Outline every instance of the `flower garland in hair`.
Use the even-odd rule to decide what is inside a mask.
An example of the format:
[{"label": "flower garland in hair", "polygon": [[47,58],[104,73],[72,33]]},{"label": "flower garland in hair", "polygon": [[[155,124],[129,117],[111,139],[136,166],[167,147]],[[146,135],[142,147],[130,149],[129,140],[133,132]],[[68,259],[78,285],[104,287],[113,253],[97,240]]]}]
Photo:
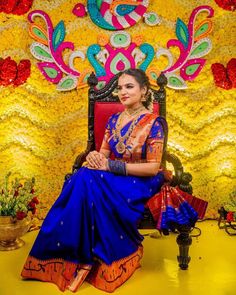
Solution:
[{"label": "flower garland in hair", "polygon": [[152,90],[150,89],[149,88],[147,95],[147,97],[149,100],[150,101],[148,107],[147,107],[150,112],[153,112],[153,106],[154,98],[154,94]]}]

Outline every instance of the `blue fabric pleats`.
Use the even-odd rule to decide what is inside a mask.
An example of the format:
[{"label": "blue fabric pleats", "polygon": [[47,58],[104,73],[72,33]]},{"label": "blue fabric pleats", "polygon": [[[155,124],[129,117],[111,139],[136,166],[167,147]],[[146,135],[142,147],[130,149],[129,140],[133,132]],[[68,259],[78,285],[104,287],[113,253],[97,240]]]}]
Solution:
[{"label": "blue fabric pleats", "polygon": [[186,202],[184,202],[180,204],[178,208],[176,208],[169,206],[166,207],[166,211],[163,211],[161,217],[161,224],[160,229],[163,230],[174,230],[176,225],[186,225],[190,226],[195,223],[198,219],[198,213]]},{"label": "blue fabric pleats", "polygon": [[43,224],[31,251],[30,255],[41,260],[45,260],[55,258],[61,258],[70,262],[92,264],[95,256],[108,264],[125,257],[136,251],[140,245],[143,238],[136,227],[142,217],[145,202],[152,196],[159,191],[164,181],[164,175],[160,173],[153,177],[118,176],[106,171],[92,170],[82,166],[70,179],[66,181],[59,197],[50,210]]}]

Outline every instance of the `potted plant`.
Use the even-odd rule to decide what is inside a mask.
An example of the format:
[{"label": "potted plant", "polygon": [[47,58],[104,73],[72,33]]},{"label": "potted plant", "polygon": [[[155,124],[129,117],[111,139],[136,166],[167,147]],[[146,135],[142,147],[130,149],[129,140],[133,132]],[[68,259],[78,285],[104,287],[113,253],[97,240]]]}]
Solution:
[{"label": "potted plant", "polygon": [[24,241],[19,238],[26,233],[29,229],[32,217],[36,211],[36,207],[39,202],[35,194],[35,180],[34,178],[21,181],[17,178],[16,178],[10,182],[10,177],[11,173],[8,173],[5,177],[4,183],[0,190],[0,250],[11,250],[16,249],[24,245]]}]

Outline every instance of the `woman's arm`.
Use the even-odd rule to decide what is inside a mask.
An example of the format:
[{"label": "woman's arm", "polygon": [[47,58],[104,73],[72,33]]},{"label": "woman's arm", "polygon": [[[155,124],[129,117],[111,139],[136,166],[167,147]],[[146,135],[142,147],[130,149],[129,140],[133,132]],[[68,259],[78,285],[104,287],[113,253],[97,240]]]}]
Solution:
[{"label": "woman's arm", "polygon": [[[157,174],[159,170],[160,166],[160,163],[156,162],[157,163],[124,163],[126,166],[126,175],[130,175],[144,177],[153,176]],[[93,159],[92,165],[87,166],[91,169],[94,169],[106,171],[110,171],[109,169],[108,158],[107,158],[103,155],[97,152],[96,156],[98,157],[102,156],[99,160],[99,164],[96,164]],[[92,158],[95,159],[95,153]],[[120,162],[117,160],[116,160],[116,161]]]},{"label": "woman's arm", "polygon": [[160,163],[156,162],[157,163],[127,163],[126,166],[127,175],[139,176],[143,177],[148,176],[155,176],[158,172],[160,168]]},{"label": "woman's arm", "polygon": [[161,163],[163,151],[164,139],[164,134],[163,129],[160,123],[156,121],[153,125],[153,126],[146,142],[146,157],[147,163],[127,163],[126,166],[126,170],[128,175],[141,176],[145,177],[146,176],[152,176],[156,175],[159,171]]}]

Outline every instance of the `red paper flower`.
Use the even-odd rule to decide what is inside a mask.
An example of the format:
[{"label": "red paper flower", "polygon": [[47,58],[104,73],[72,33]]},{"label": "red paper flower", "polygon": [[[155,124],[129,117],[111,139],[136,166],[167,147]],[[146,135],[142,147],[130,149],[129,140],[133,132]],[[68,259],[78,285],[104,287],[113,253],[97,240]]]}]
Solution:
[{"label": "red paper flower", "polygon": [[236,86],[236,58],[233,58],[228,62],[227,67],[227,73],[229,78],[232,83],[232,87],[235,88]]},{"label": "red paper flower", "polygon": [[227,90],[233,88],[231,87],[236,87],[236,59],[234,58],[233,58],[227,63],[227,67],[220,63],[215,63],[211,65],[211,69],[214,77],[214,79],[216,86],[223,88]]},{"label": "red paper flower", "polygon": [[21,60],[17,68],[17,74],[16,78],[13,83],[15,87],[25,83],[27,79],[30,75],[30,70],[31,64],[29,60]]},{"label": "red paper flower", "polygon": [[0,12],[11,13],[11,12],[15,6],[17,1],[18,0],[2,0],[0,3]]},{"label": "red paper flower", "polygon": [[218,4],[217,5],[226,10],[232,11],[236,10],[236,0],[216,0],[214,1]]},{"label": "red paper flower", "polygon": [[18,66],[16,62],[9,57],[5,58],[7,59],[1,59],[0,62],[0,86],[7,86],[11,84],[15,85],[13,86],[18,86],[26,82],[27,78],[30,76],[30,72],[31,64],[29,60],[21,60]]},{"label": "red paper flower", "polygon": [[0,62],[0,85],[6,86],[10,84],[15,80],[17,73],[17,66],[16,62],[9,57],[5,58],[7,59],[2,59]]},{"label": "red paper flower", "polygon": [[10,13],[20,15],[27,13],[31,7],[33,2],[33,0],[1,0],[0,5],[0,12],[3,12],[8,14]]},{"label": "red paper flower", "polygon": [[215,85],[221,88],[228,89],[232,88],[232,84],[230,80],[228,79],[226,69],[222,64],[219,63],[215,63],[211,65],[211,69],[214,77]]}]

